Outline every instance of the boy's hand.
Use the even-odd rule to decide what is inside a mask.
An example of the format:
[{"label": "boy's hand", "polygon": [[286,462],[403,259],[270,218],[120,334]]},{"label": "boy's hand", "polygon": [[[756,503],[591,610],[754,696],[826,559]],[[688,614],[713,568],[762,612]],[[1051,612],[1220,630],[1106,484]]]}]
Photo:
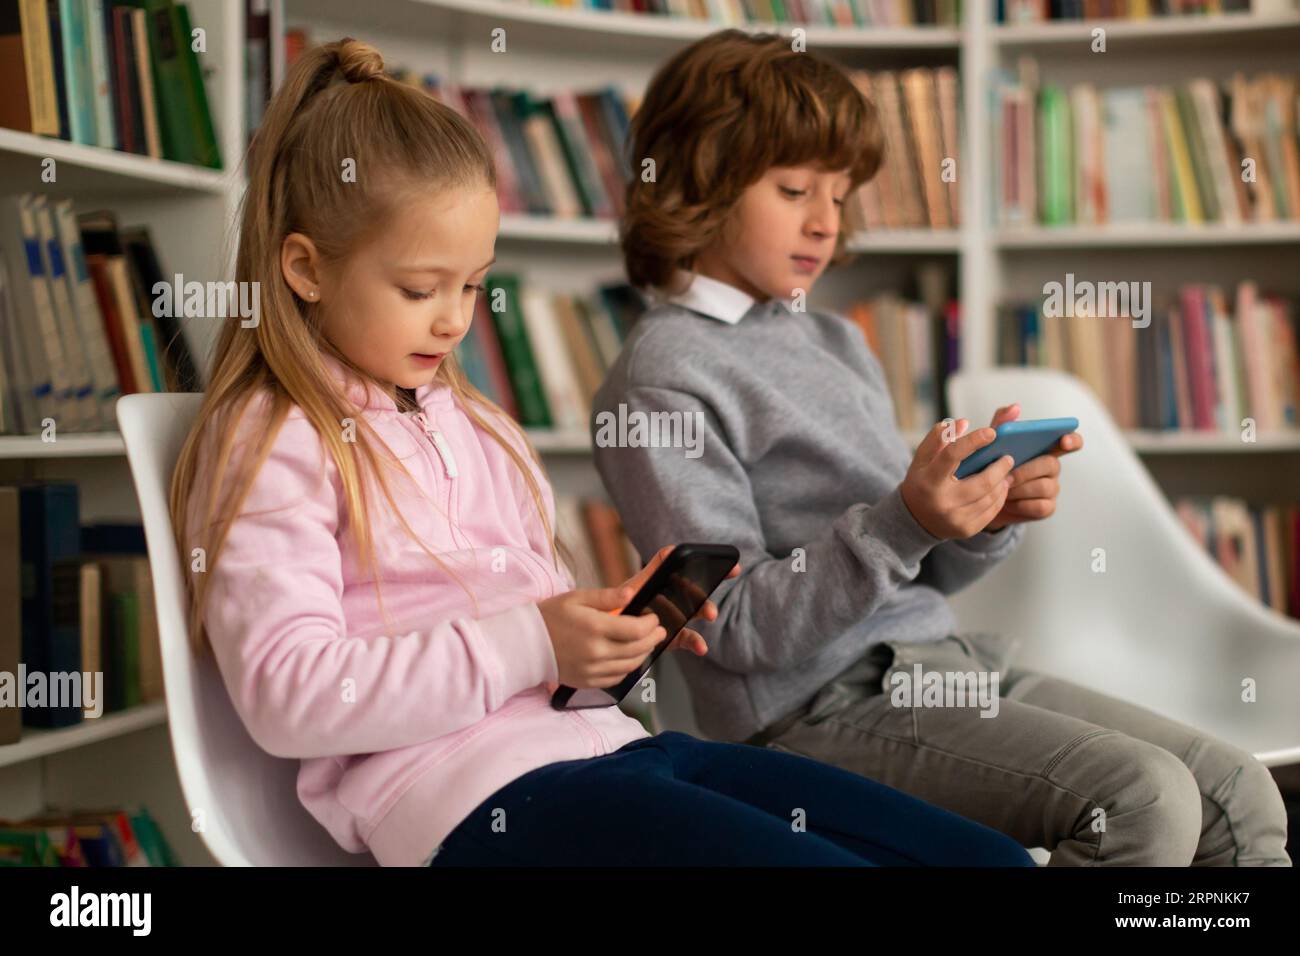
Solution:
[{"label": "boy's hand", "polygon": [[[1082,449],[1083,437],[1076,431],[1063,436],[1052,449],[1012,470],[1012,486],[1002,509],[984,530],[992,532],[1000,530],[1010,524],[1043,519],[1053,514],[1059,492],[1060,456]],[[1004,422],[1016,420],[1020,411],[1019,405],[1014,403],[997,410],[990,425],[995,428]]]},{"label": "boy's hand", "polygon": [[933,536],[942,539],[966,538],[985,528],[1002,511],[1011,483],[1009,473],[1014,463],[1012,456],[1004,455],[980,472],[960,480],[955,477],[956,468],[969,455],[992,442],[997,435],[993,428],[984,428],[965,434],[970,421],[962,419],[955,422],[957,438],[949,442],[945,440],[950,424],[942,421],[936,424],[921,442],[900,486],[903,501],[919,524]]}]

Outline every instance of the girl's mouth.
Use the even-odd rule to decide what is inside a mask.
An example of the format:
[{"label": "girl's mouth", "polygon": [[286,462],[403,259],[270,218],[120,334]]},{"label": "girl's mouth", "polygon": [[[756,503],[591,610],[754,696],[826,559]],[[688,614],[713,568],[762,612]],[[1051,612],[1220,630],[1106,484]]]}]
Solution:
[{"label": "girl's mouth", "polygon": [[412,360],[424,367],[430,367],[436,365],[446,353],[436,353],[432,354],[420,353],[411,353]]}]

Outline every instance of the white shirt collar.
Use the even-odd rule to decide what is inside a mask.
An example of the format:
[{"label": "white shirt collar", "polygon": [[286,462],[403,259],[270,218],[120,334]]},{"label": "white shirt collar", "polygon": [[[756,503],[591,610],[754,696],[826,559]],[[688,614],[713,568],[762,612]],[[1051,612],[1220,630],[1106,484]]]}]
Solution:
[{"label": "white shirt collar", "polygon": [[712,318],[734,325],[749,312],[757,301],[748,294],[729,284],[702,274],[678,270],[677,277],[679,282],[689,279],[689,284],[683,293],[663,296],[664,300]]}]

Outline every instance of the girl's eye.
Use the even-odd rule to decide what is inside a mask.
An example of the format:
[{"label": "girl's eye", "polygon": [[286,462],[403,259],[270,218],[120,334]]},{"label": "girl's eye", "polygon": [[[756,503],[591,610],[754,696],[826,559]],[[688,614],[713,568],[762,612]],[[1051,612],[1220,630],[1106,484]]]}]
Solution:
[{"label": "girl's eye", "polygon": [[464,292],[486,293],[486,287],[482,284],[469,284],[464,287]]},{"label": "girl's eye", "polygon": [[845,205],[845,200],[836,198],[834,201],[837,206],[842,207]]},{"label": "girl's eye", "polygon": [[433,291],[425,292],[420,292],[404,288],[399,289],[405,297],[411,300],[423,300],[429,298],[433,295]]}]

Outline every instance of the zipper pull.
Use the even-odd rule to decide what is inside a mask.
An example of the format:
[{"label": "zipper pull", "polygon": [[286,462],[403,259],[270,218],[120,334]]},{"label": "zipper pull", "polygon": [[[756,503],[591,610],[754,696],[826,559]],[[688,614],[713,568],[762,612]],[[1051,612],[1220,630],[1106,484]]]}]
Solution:
[{"label": "zipper pull", "polygon": [[457,477],[458,471],[455,459],[450,448],[441,432],[436,430],[429,433],[443,461],[444,467],[449,478]]},{"label": "zipper pull", "polygon": [[446,442],[441,432],[431,427],[422,409],[412,416],[422,429],[430,438],[443,465],[447,478],[453,478],[459,475],[454,456],[449,446]]}]

